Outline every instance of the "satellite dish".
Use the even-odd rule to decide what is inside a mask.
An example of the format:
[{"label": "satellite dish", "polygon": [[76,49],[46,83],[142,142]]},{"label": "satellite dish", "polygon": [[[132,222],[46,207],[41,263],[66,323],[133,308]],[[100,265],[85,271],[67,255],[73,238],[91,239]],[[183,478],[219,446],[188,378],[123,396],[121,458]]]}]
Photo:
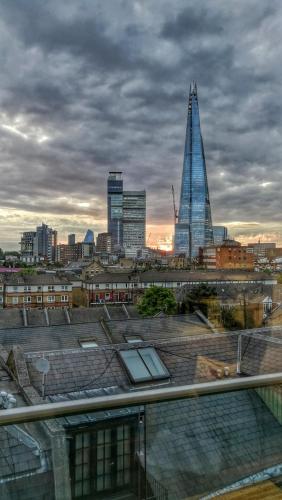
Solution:
[{"label": "satellite dish", "polygon": [[47,374],[50,368],[50,365],[48,360],[44,358],[38,358],[36,361],[35,366],[37,370],[45,375]]}]

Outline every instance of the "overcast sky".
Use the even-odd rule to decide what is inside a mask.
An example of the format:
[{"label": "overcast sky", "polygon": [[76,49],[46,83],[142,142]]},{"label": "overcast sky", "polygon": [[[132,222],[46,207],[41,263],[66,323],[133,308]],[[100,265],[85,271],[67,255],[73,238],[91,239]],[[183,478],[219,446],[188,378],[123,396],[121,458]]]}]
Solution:
[{"label": "overcast sky", "polygon": [[204,1],[172,0],[0,0],[0,48],[1,60],[0,83],[0,247],[17,249],[20,231],[30,230],[43,221],[59,230],[59,241],[64,241],[68,232],[76,232],[80,238],[89,226],[96,233],[106,229],[106,179],[109,170],[123,170],[125,189],[147,189],[147,235],[151,234],[149,243],[172,233],[173,223],[171,184],[174,184],[178,201],[182,167],[188,91],[190,80],[197,80],[202,130],[206,157],[213,222],[227,225],[234,236],[242,241],[277,240],[282,244],[281,199],[282,175],[281,163],[282,151],[282,2],[278,0],[210,0]]}]

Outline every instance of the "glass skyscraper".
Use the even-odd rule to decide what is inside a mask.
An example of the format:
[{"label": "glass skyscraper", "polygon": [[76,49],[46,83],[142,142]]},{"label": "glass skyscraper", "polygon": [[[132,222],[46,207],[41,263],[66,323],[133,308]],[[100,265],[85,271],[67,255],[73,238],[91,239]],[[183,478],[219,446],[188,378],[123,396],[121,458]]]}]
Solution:
[{"label": "glass skyscraper", "polygon": [[123,185],[122,172],[109,172],[107,187],[108,201],[108,233],[111,233],[112,240],[112,244],[113,248],[116,246],[122,246],[123,242],[123,226],[122,222],[123,216]]},{"label": "glass skyscraper", "polygon": [[198,257],[200,247],[203,247],[213,243],[213,235],[211,213],[205,159],[204,150],[201,132],[196,82],[190,86],[187,122],[184,155],[180,203],[178,215],[178,221],[175,225],[175,231],[174,250],[176,255],[184,254],[190,258]]}]

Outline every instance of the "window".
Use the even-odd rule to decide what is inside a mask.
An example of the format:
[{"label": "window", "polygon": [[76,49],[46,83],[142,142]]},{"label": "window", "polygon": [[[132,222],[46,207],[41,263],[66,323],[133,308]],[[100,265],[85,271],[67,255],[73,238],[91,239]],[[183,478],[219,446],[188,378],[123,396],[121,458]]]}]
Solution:
[{"label": "window", "polygon": [[133,335],[131,336],[126,336],[124,337],[127,343],[132,343],[143,342],[143,340],[141,336],[139,335]]},{"label": "window", "polygon": [[54,286],[55,285],[49,285],[48,287],[48,291],[53,291],[55,289]]},{"label": "window", "polygon": [[109,284],[107,282],[106,287],[107,288],[109,288]]},{"label": "window", "polygon": [[53,302],[55,302],[55,296],[47,296],[47,301],[48,303]]},{"label": "window", "polygon": [[107,427],[98,424],[85,432],[75,432],[70,441],[70,463],[72,472],[71,476],[72,486],[72,498],[96,498],[98,493],[103,494],[103,498],[106,498],[106,494],[120,489],[124,492],[127,488],[129,494],[134,475],[134,459],[136,438],[135,434],[136,424],[136,418],[131,418],[118,423],[108,423]]},{"label": "window", "polygon": [[18,290],[18,287],[17,286],[13,286],[13,290],[16,291]]},{"label": "window", "polygon": [[31,291],[31,286],[25,286],[24,289],[24,291]]},{"label": "window", "polygon": [[144,348],[124,351],[120,351],[119,354],[124,365],[129,375],[130,379],[134,382],[139,382],[162,379],[169,377],[169,373],[164,365],[160,359],[157,353],[154,348]]},{"label": "window", "polygon": [[36,299],[37,304],[38,303],[42,303],[42,296],[37,296]]},{"label": "window", "polygon": [[68,288],[68,285],[62,285],[61,288],[61,290],[66,290],[67,292]]},{"label": "window", "polygon": [[12,297],[12,304],[15,304],[13,305],[18,304],[19,300],[18,302],[18,297]]},{"label": "window", "polygon": [[81,339],[80,341],[79,339],[80,346],[83,348],[89,348],[98,347],[98,344],[96,340],[94,339]]},{"label": "window", "polygon": [[61,302],[68,302],[69,298],[68,295],[65,295],[61,296]]},{"label": "window", "polygon": [[95,287],[98,288],[99,288],[99,284],[96,284]]},{"label": "window", "polygon": [[31,303],[31,296],[27,296],[23,298],[23,302],[26,303]]},{"label": "window", "polygon": [[42,290],[42,286],[37,286],[37,291],[41,291]]}]

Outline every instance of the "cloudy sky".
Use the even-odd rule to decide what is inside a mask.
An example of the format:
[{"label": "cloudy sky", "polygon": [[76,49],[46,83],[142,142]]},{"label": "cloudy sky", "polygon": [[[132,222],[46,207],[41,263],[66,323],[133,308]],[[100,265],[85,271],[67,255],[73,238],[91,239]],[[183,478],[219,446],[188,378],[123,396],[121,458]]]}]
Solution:
[{"label": "cloudy sky", "polygon": [[282,2],[278,0],[206,0],[139,0],[1,0],[0,5],[0,247],[17,249],[20,231],[30,230],[43,221],[59,230],[59,241],[65,241],[67,233],[76,232],[80,238],[89,226],[97,233],[106,229],[106,181],[108,170],[123,170],[126,189],[147,189],[147,214],[150,245],[160,238],[172,236],[173,224],[171,185],[179,192],[182,166],[189,81],[197,79],[202,128],[207,164],[213,223],[227,224],[233,236],[243,241],[261,240],[282,242],[281,201],[282,175],[281,163],[282,151]]}]

